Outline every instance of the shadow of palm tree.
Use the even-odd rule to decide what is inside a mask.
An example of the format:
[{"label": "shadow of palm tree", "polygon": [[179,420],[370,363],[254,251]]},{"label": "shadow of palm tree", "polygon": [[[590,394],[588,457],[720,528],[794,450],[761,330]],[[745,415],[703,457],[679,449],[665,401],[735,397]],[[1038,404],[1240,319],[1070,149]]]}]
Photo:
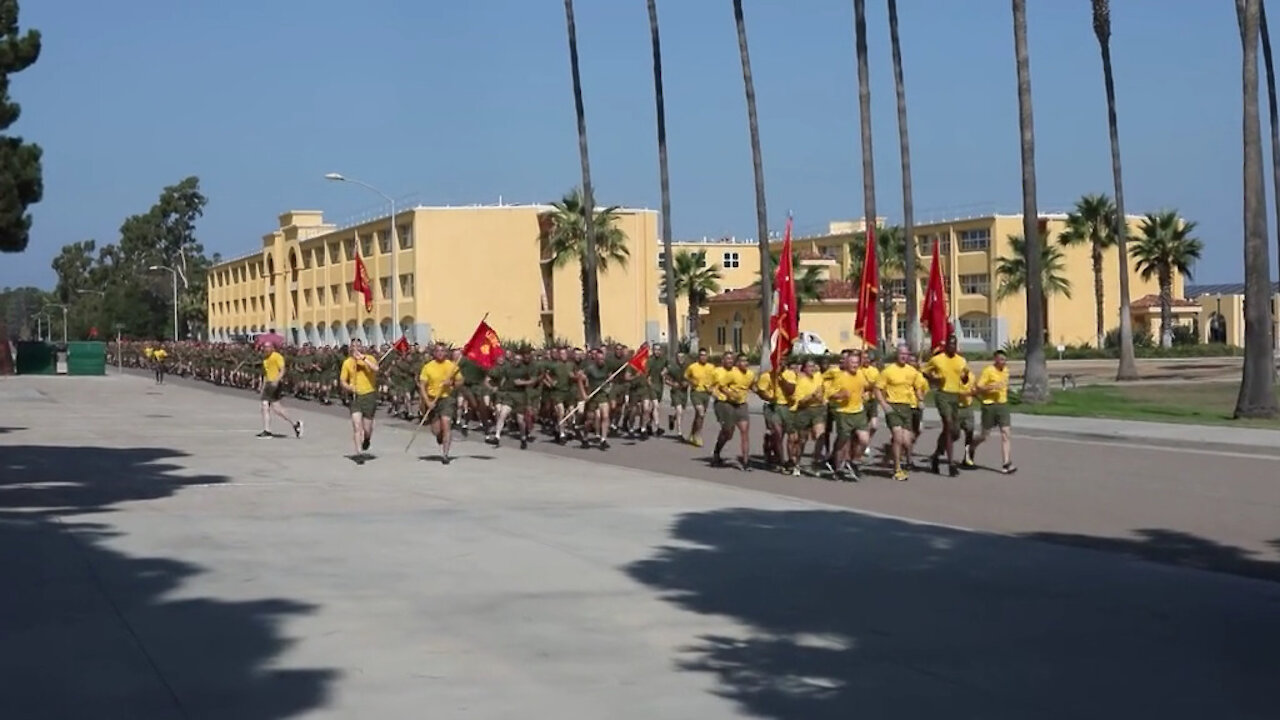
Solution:
[{"label": "shadow of palm tree", "polygon": [[181,452],[157,448],[126,448],[0,445],[0,575],[6,587],[0,594],[0,677],[4,678],[0,701],[0,718],[123,718],[232,717],[244,720],[269,720],[291,717],[323,705],[336,672],[325,669],[276,669],[270,664],[290,644],[279,628],[285,619],[314,611],[315,606],[291,600],[229,601],[211,598],[171,598],[201,567],[168,557],[131,557],[107,546],[116,533],[102,524],[74,520],[79,515],[110,512],[119,503],[165,498],[188,486],[226,482],[226,477],[178,475]]},{"label": "shadow of palm tree", "polygon": [[682,670],[709,674],[717,681],[715,692],[738,703],[747,715],[785,720],[896,718],[1258,717],[1274,717],[1273,687],[1280,660],[1280,586],[1230,576],[1180,570],[1066,547],[827,510],[783,511],[734,509],[684,514],[672,526],[672,544],[625,568],[632,578],[657,590],[670,603],[725,625],[682,648],[675,664]]}]

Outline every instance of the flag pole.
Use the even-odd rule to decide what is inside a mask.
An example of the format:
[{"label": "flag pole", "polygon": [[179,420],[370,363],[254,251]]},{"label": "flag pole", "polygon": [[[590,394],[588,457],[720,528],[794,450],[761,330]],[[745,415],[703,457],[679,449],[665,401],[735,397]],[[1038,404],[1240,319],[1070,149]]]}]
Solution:
[{"label": "flag pole", "polygon": [[578,412],[579,408],[583,407],[588,402],[611,382],[624,370],[631,365],[624,364],[616,370],[583,400],[574,406],[558,423],[558,427],[563,425],[568,419]]}]

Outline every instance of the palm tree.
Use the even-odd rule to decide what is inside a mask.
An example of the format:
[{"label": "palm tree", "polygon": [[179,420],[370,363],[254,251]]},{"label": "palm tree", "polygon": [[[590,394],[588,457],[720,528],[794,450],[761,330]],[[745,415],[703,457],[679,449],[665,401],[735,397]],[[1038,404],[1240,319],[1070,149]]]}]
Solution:
[{"label": "palm tree", "polygon": [[1277,411],[1270,309],[1271,299],[1260,125],[1258,104],[1257,47],[1259,30],[1260,0],[1235,0],[1242,44],[1243,126],[1243,183],[1245,294],[1244,325],[1245,343],[1242,379],[1234,415],[1238,417],[1274,417]]},{"label": "palm tree", "polygon": [[[868,57],[866,21],[865,20],[865,0],[854,0],[855,40],[859,102],[860,140],[864,202],[864,220],[866,228],[874,228],[877,222],[872,137]],[[883,273],[880,273],[881,287],[877,289],[877,298],[883,298]],[[875,344],[883,345],[878,338]]]},{"label": "palm tree", "polygon": [[[1090,248],[1094,285],[1096,340],[1096,349],[1104,346],[1105,333],[1103,267],[1104,252],[1115,245],[1115,207],[1105,194],[1097,195],[1086,195],[1077,201],[1074,212],[1068,214],[1066,231],[1058,235],[1058,243],[1063,247],[1086,245]],[[1123,268],[1127,273],[1127,262]]]},{"label": "palm tree", "polygon": [[1137,270],[1145,281],[1154,277],[1158,280],[1161,309],[1161,346],[1167,348],[1172,346],[1172,288],[1174,272],[1179,273],[1188,278],[1192,276],[1192,265],[1200,259],[1203,246],[1201,241],[1190,235],[1197,223],[1183,221],[1174,210],[1146,214],[1139,228],[1139,235],[1130,249]]},{"label": "palm tree", "polygon": [[[670,202],[670,191],[668,166],[660,36],[656,4],[656,0],[647,0],[653,56],[653,64],[659,170],[664,258],[663,264],[665,269],[664,282],[669,286],[675,285],[674,274],[673,247]],[[669,352],[673,359],[678,349],[678,313],[675,295],[667,294],[666,300]]]},{"label": "palm tree", "polygon": [[[1026,0],[1012,0],[1012,6],[1019,115],[1021,153],[1024,238],[1038,235],[1038,220],[1032,103],[1026,19]],[[1025,257],[1027,301],[1026,351],[1022,398],[1025,402],[1034,403],[1046,402],[1049,398],[1048,370],[1044,351],[1046,318],[1040,311],[1045,301],[1041,269],[1043,244],[1037,243]]]},{"label": "palm tree", "polygon": [[[1045,328],[1042,338],[1047,335],[1048,299],[1049,295],[1061,295],[1070,299],[1072,289],[1070,281],[1064,274],[1066,265],[1064,254],[1061,248],[1050,244],[1045,234],[1040,234],[1041,251],[1037,253],[1041,260],[1039,285],[1042,290],[1039,299],[1028,303],[1028,308],[1034,308],[1034,313],[1039,315],[1037,324]],[[996,264],[996,275],[998,279],[997,300],[1004,300],[1020,292],[1032,293],[1028,279],[1028,249],[1024,236],[1012,235],[1007,237],[1013,254],[1008,257],[998,257]],[[1029,312],[1027,327],[1032,327],[1032,319]]]},{"label": "palm tree", "polygon": [[586,344],[593,347],[599,345],[601,340],[601,329],[596,261],[598,254],[595,248],[596,239],[593,232],[597,225],[592,219],[594,208],[594,197],[591,183],[587,133],[582,89],[581,84],[574,13],[573,0],[565,0],[566,20],[581,167],[582,175],[582,198],[581,205],[582,227],[586,229],[583,239],[584,251],[581,255],[583,264],[582,276],[584,337]]},{"label": "palm tree", "polygon": [[[762,268],[769,257],[768,223],[763,165],[756,105],[756,100],[744,19],[742,0],[733,0],[733,9],[738,39],[746,100],[753,165],[757,219],[758,247]],[[761,309],[762,348],[767,339],[763,333],[767,332],[771,314],[772,278],[768,273],[761,276]],[[767,357],[767,353],[762,353],[762,358]]]},{"label": "palm tree", "polygon": [[1138,375],[1134,351],[1130,299],[1129,257],[1127,247],[1127,218],[1124,208],[1124,200],[1113,72],[1109,43],[1111,33],[1109,0],[1092,0],[1094,32],[1099,44],[1103,70],[1115,197],[1115,228],[1114,232],[1119,262],[1119,362],[1117,374],[1117,381],[1136,380]]},{"label": "palm tree", "polygon": [[[581,191],[575,189],[553,204],[546,231],[540,241],[545,243],[543,263],[553,268],[562,268],[573,262],[578,262],[582,287],[587,288],[590,273],[607,272],[612,264],[626,269],[629,258],[629,249],[626,235],[618,226],[618,208],[610,207],[593,214],[585,203]],[[589,311],[587,294],[584,289],[583,300],[584,319]],[[593,232],[586,232],[588,221],[593,225]],[[587,342],[593,346],[599,344]]]},{"label": "palm tree", "polygon": [[903,259],[904,277],[909,278],[906,287],[907,340],[909,347],[915,348],[919,346],[920,332],[920,322],[917,310],[917,285],[913,281],[917,273],[913,218],[913,199],[906,101],[898,27],[896,0],[887,0],[894,79],[897,103],[904,213],[903,224],[904,237],[912,239],[904,243]]},{"label": "palm tree", "polygon": [[1265,9],[1265,2],[1259,2],[1259,23],[1266,77],[1266,85],[1268,94],[1273,180],[1273,190],[1277,203],[1275,210],[1277,222],[1277,265],[1280,266],[1280,112],[1277,105],[1277,96],[1273,60]]},{"label": "palm tree", "polygon": [[[821,267],[801,262],[793,247],[792,256],[792,263],[795,273],[794,282],[796,294],[797,311],[802,310],[807,303],[820,301],[826,281]],[[772,277],[781,259],[781,250],[770,250],[767,274]]]},{"label": "palm tree", "polygon": [[[720,292],[721,268],[717,265],[707,263],[705,250],[695,251],[681,250],[675,255],[671,273],[663,278],[661,288],[669,303],[681,296],[687,297],[689,310],[687,332],[692,349],[697,349],[700,311],[709,297]],[[675,293],[668,292],[668,287],[675,287]]]}]

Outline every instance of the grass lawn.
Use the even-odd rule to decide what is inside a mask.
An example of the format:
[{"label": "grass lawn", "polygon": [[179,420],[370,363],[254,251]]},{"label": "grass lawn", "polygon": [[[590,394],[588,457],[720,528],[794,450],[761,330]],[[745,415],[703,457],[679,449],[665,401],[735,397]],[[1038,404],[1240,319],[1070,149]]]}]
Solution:
[{"label": "grass lawn", "polygon": [[1231,418],[1239,386],[1235,381],[1167,384],[1113,385],[1097,385],[1068,390],[1053,390],[1051,402],[1044,405],[1014,405],[1011,409],[1016,413],[1107,418],[1179,423],[1223,425],[1280,429],[1280,419],[1236,420]]}]

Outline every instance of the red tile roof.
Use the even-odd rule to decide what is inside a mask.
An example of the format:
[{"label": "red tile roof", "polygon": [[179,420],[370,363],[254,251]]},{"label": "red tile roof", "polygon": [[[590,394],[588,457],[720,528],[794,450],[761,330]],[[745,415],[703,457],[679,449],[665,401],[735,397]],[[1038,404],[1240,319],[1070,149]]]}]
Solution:
[{"label": "red tile roof", "polygon": [[[856,300],[858,296],[858,286],[854,281],[828,281],[824,283],[820,296],[820,300]],[[754,284],[745,288],[730,290],[709,298],[707,302],[711,303],[757,302],[760,297],[760,289],[758,284]]]},{"label": "red tile roof", "polygon": [[[1161,304],[1160,296],[1156,294],[1149,294],[1131,302],[1131,308],[1143,309],[1152,308],[1159,308]],[[1195,301],[1179,298],[1171,298],[1171,307],[1200,307],[1199,303]]]}]

